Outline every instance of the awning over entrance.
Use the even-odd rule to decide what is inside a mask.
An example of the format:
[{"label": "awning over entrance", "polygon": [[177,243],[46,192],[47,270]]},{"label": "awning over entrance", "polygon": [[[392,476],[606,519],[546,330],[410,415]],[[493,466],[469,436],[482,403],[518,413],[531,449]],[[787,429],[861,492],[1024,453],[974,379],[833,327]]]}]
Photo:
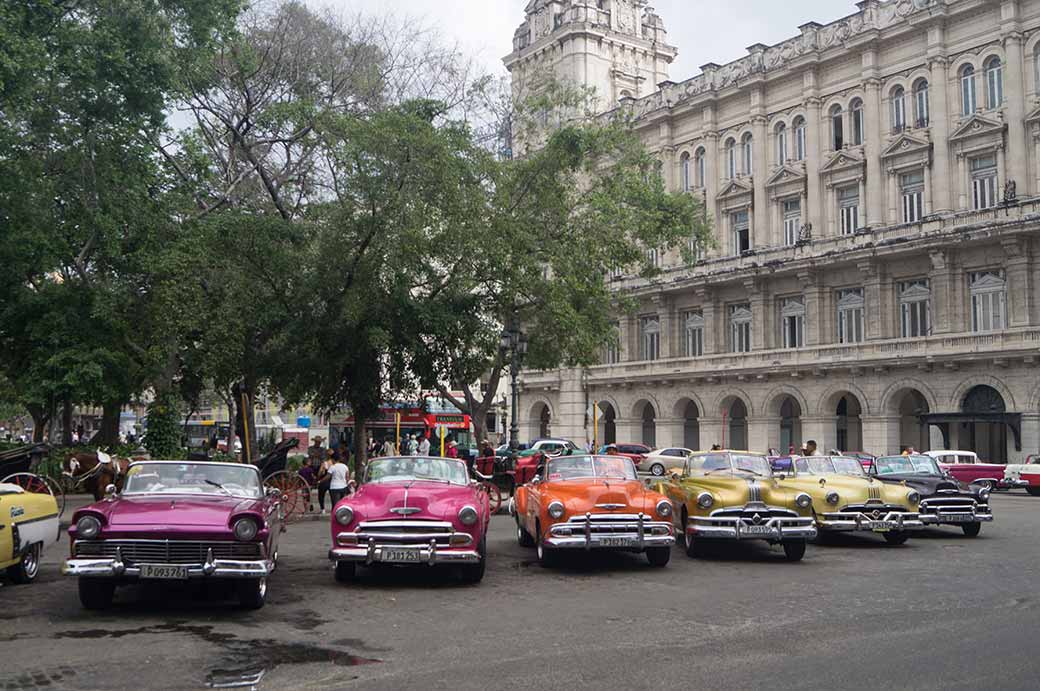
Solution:
[{"label": "awning over entrance", "polygon": [[995,412],[987,413],[977,412],[961,413],[934,413],[919,415],[922,424],[939,426],[947,443],[949,442],[949,424],[971,423],[990,424],[1003,424],[1012,430],[1016,451],[1021,451],[1021,413]]}]

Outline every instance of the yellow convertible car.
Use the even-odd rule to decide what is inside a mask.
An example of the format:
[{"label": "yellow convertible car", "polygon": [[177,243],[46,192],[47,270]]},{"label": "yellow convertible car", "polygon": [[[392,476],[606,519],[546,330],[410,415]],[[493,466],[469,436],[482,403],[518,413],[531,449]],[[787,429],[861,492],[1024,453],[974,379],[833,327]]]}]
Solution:
[{"label": "yellow convertible car", "polygon": [[817,533],[812,512],[812,500],[809,494],[789,487],[774,477],[767,456],[741,451],[694,452],[686,461],[681,473],[673,473],[670,480],[657,483],[655,489],[669,498],[674,504],[673,514],[680,530],[676,532],[685,536],[687,554],[691,557],[703,556],[705,544],[714,541],[760,540],[782,545],[788,561],[798,561],[804,556],[807,541],[816,537]]},{"label": "yellow convertible car", "polygon": [[904,485],[884,483],[867,476],[858,458],[837,456],[796,457],[793,461],[794,473],[783,481],[786,486],[795,488],[811,497],[817,527],[821,535],[842,531],[863,531],[881,534],[889,544],[903,544],[910,537],[911,531],[925,527],[919,513],[920,493]]},{"label": "yellow convertible car", "polygon": [[14,484],[0,483],[0,571],[6,570],[8,577],[16,583],[29,583],[37,577],[42,550],[58,541],[59,535],[59,512],[55,498],[49,494],[31,493]]}]

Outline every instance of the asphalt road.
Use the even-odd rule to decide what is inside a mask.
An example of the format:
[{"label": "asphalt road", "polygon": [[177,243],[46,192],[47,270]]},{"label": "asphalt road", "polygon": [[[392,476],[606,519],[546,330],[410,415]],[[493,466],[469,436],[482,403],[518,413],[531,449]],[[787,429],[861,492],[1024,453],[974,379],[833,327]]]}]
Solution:
[{"label": "asphalt road", "polygon": [[336,585],[327,562],[327,524],[317,521],[293,526],[283,539],[279,569],[270,581],[268,605],[258,612],[242,612],[218,589],[120,588],[114,610],[99,615],[80,609],[74,581],[58,574],[65,545],[51,550],[35,585],[0,587],[0,689],[198,689],[263,671],[258,689],[547,689],[570,688],[869,689],[1040,689],[1040,658],[1035,651],[1040,629],[1040,500],[1018,493],[994,497],[995,520],[974,540],[953,529],[933,529],[897,548],[874,536],[850,537],[825,546],[811,546],[803,562],[790,564],[763,543],[741,545],[706,560],[691,561],[677,548],[668,567],[654,570],[639,555],[582,555],[558,570],[542,569],[531,551],[517,546],[509,516],[496,517],[491,528],[489,569],[480,586],[462,586],[426,568],[366,571],[355,585]]}]

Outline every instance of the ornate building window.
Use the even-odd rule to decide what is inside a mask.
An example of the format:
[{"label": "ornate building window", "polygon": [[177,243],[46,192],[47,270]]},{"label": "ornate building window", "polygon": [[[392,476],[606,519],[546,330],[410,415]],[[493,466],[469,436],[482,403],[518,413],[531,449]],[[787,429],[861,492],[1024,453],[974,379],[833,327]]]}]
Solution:
[{"label": "ornate building window", "polygon": [[683,357],[699,357],[703,355],[704,349],[704,328],[705,324],[702,312],[698,310],[684,313],[684,326]]},{"label": "ornate building window", "polygon": [[657,315],[641,317],[640,322],[640,359],[644,361],[651,361],[658,360],[660,356],[660,341],[661,335],[660,320]]},{"label": "ornate building window", "polygon": [[915,124],[917,128],[923,128],[928,127],[930,115],[929,100],[929,87],[927,79],[918,79],[914,86]]},{"label": "ornate building window", "polygon": [[852,103],[850,107],[852,131],[853,139],[852,143],[855,145],[863,145],[865,133],[863,101],[857,98]]},{"label": "ornate building window", "polygon": [[972,209],[981,210],[994,207],[997,203],[997,162],[995,154],[989,154],[984,156],[977,157],[970,160],[972,195]]},{"label": "ornate building window", "polygon": [[801,223],[801,203],[799,198],[782,201],[782,206],[784,237],[784,244],[788,246],[792,246],[796,244],[798,240]]},{"label": "ornate building window", "polygon": [[970,273],[969,280],[972,314],[972,332],[979,332],[997,331],[1007,327],[1006,313],[1007,291],[1006,280],[1002,270],[990,270]]},{"label": "ornate building window", "polygon": [[840,105],[835,105],[830,109],[830,114],[832,141],[832,148],[836,151],[841,150],[844,145],[844,127],[843,123],[844,117],[843,111]]},{"label": "ornate building window", "polygon": [[842,344],[861,343],[864,339],[864,325],[865,305],[864,290],[860,288],[838,290],[837,299],[837,316],[838,342]]},{"label": "ornate building window", "polygon": [[753,175],[753,141],[751,133],[746,133],[742,139],[742,151],[743,173],[744,175],[749,177]]},{"label": "ornate building window", "polygon": [[732,231],[733,249],[735,255],[739,255],[751,249],[750,237],[749,214],[748,210],[742,210],[730,214],[730,219]]},{"label": "ornate building window", "polygon": [[922,170],[900,175],[900,184],[902,199],[903,223],[915,223],[920,222],[923,216],[924,174]]},{"label": "ornate building window", "polygon": [[960,74],[962,111],[962,116],[971,116],[976,110],[976,98],[975,71],[973,66],[969,64],[964,66],[961,70]]},{"label": "ornate building window", "polygon": [[695,182],[696,186],[703,189],[706,185],[706,168],[705,151],[703,148],[699,148],[696,152],[695,157],[695,174],[696,172]]},{"label": "ornate building window", "polygon": [[726,150],[726,163],[727,179],[735,179],[737,174],[737,166],[736,141],[731,137],[726,143],[725,152]]},{"label": "ornate building window", "polygon": [[794,120],[794,155],[795,160],[801,161],[806,158],[806,123],[804,118],[800,116]]},{"label": "ornate building window", "polygon": [[788,158],[788,150],[787,129],[785,123],[781,122],[775,127],[775,134],[777,150],[777,165],[782,166]]},{"label": "ornate building window", "polygon": [[751,352],[751,344],[752,312],[748,304],[730,305],[729,311],[730,331],[730,351],[734,353]]},{"label": "ornate building window", "polygon": [[855,233],[859,228],[859,184],[838,188],[837,194],[840,222],[840,232],[844,235],[850,235]]},{"label": "ornate building window", "polygon": [[780,317],[782,344],[784,348],[798,348],[804,345],[805,303],[801,297],[782,299],[780,310]]},{"label": "ornate building window", "polygon": [[[603,358],[604,364],[611,365],[618,364],[620,361],[620,350],[619,343],[615,340],[611,340],[604,348],[604,354]],[[612,333],[615,335],[619,333],[620,327],[619,323],[615,322],[613,325]]]},{"label": "ornate building window", "polygon": [[930,300],[931,296],[928,279],[916,279],[899,283],[899,293],[901,328],[901,336],[905,338],[928,336],[930,332]]},{"label": "ornate building window", "polygon": [[659,268],[660,266],[661,254],[659,250],[655,248],[648,248],[646,252],[647,263],[654,268]]},{"label": "ornate building window", "polygon": [[906,111],[906,96],[905,91],[901,86],[895,88],[892,93],[891,99],[892,113],[892,127],[894,132],[900,132],[904,130],[907,124]]},{"label": "ornate building window", "polygon": [[680,174],[681,188],[683,192],[689,192],[691,189],[691,163],[689,153],[685,152],[680,156]]},{"label": "ornate building window", "polygon": [[988,59],[985,64],[987,103],[989,109],[999,109],[1003,102],[1003,72],[1001,60],[996,55]]}]

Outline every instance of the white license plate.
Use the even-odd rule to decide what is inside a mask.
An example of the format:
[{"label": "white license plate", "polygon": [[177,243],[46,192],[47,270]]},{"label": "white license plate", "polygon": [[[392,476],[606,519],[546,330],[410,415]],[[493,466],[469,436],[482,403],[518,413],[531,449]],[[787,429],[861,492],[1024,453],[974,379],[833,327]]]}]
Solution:
[{"label": "white license plate", "polygon": [[888,532],[895,528],[895,524],[890,521],[872,521],[867,524],[868,529],[877,532]]},{"label": "white license plate", "polygon": [[140,567],[140,577],[148,579],[188,579],[188,567],[185,565],[162,565],[142,564]]},{"label": "white license plate", "polygon": [[749,526],[744,526],[741,531],[743,534],[754,535],[767,535],[775,533],[775,529],[769,526],[759,525],[753,525]]},{"label": "white license plate", "polygon": [[625,537],[604,537],[599,539],[599,544],[604,547],[626,547],[631,546],[635,542],[633,539]]},{"label": "white license plate", "polygon": [[974,517],[970,514],[941,514],[942,521],[960,523],[965,522],[974,522]]},{"label": "white license plate", "polygon": [[400,563],[417,562],[422,561],[420,551],[413,549],[384,549],[381,554],[381,560],[385,562],[396,562]]}]

